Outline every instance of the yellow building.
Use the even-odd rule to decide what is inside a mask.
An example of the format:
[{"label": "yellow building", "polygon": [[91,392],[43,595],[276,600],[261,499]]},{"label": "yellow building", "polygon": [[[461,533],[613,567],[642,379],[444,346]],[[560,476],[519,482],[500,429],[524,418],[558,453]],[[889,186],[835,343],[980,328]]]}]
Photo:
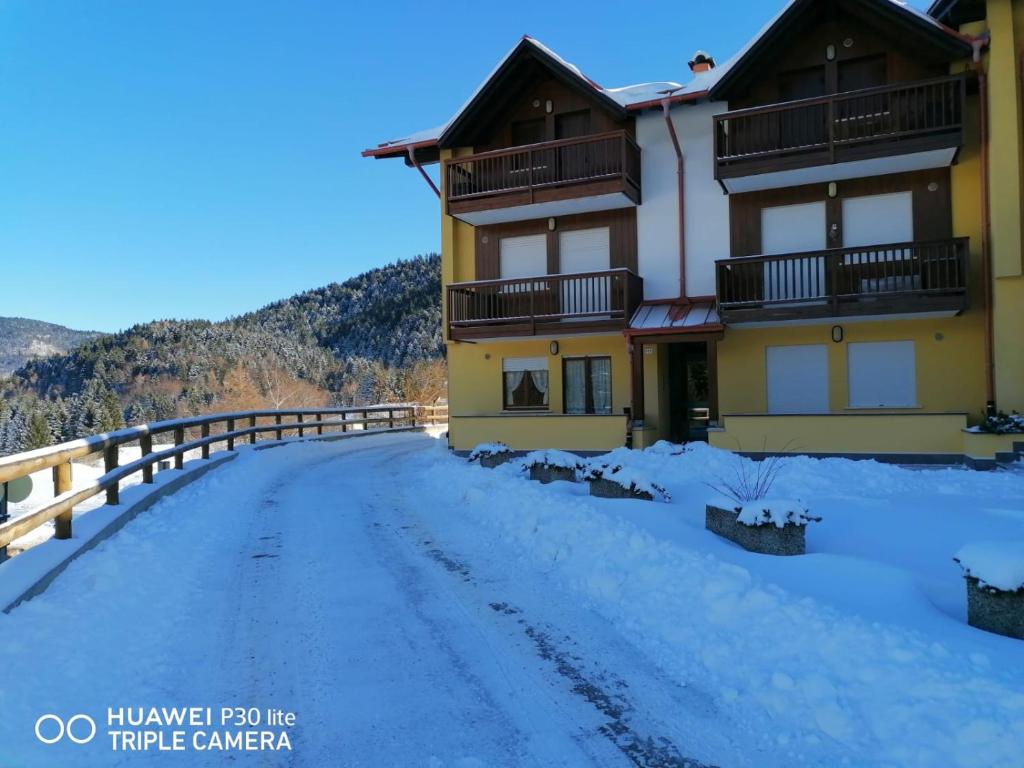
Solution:
[{"label": "yellow building", "polygon": [[[705,52],[694,56],[689,80],[604,89],[534,39],[521,39],[447,125],[365,151],[369,157],[402,158],[422,173],[440,197],[445,326],[450,376],[450,442],[457,451],[499,440],[519,450],[552,447],[592,452],[694,438],[744,453],[784,452],[953,461],[1011,450],[1013,438],[966,431],[992,409],[1024,409],[1024,377],[1020,118],[1017,29],[1021,12],[1005,0],[983,2],[938,2],[931,17],[889,0],[792,0],[741,53],[720,66]],[[423,167],[440,163],[439,185]]]}]

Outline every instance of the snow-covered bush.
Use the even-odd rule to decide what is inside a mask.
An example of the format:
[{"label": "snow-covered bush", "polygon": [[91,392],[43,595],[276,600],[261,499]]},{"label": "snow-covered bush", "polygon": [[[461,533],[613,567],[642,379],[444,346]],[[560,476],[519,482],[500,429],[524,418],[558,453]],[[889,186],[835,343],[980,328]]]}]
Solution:
[{"label": "snow-covered bush", "polygon": [[768,496],[779,472],[781,457],[776,455],[757,461],[752,461],[739,456],[734,456],[730,473],[719,475],[716,481],[705,483],[721,495],[735,502],[738,507],[742,507],[745,503],[760,501]]},{"label": "snow-covered bush", "polygon": [[583,468],[584,462],[576,455],[562,450],[540,450],[527,454],[523,462],[523,470],[529,472],[531,479],[544,483],[559,481],[575,482],[578,474]]},{"label": "snow-covered bush", "polygon": [[801,503],[797,501],[774,499],[763,499],[758,501],[745,504],[738,509],[737,521],[748,526],[772,525],[781,528],[788,524],[803,526],[810,522],[820,522],[821,518],[810,515],[806,507]]},{"label": "snow-covered bush", "polygon": [[485,457],[492,457],[500,455],[512,453],[512,449],[503,443],[499,442],[493,443],[485,443],[479,444],[469,453],[468,460],[471,462],[478,461]]},{"label": "snow-covered bush", "polygon": [[980,542],[963,546],[953,558],[961,567],[966,577],[977,579],[980,588],[992,591],[1013,592],[1024,589],[1024,540],[1014,542]]},{"label": "snow-covered bush", "polygon": [[988,416],[976,427],[971,428],[971,431],[983,433],[998,434],[1024,434],[1024,415],[1014,411],[1009,414],[999,411],[996,415]]},{"label": "snow-covered bush", "polygon": [[590,484],[590,493],[594,496],[609,498],[634,498],[648,500],[670,501],[670,496],[664,487],[652,481],[643,473],[630,467],[623,467],[621,463],[610,462],[606,460],[596,460],[588,463],[583,472],[582,479]]}]

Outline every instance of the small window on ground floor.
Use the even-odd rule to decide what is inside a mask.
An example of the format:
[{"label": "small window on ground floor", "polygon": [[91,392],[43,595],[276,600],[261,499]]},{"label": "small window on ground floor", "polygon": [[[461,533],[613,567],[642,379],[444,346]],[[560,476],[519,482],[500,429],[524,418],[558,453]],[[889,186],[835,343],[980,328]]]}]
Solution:
[{"label": "small window on ground floor", "polygon": [[826,345],[795,345],[791,346],[772,346],[766,348],[766,379],[768,412],[776,414],[827,413],[829,409],[828,374],[828,351]]},{"label": "small window on ground floor", "polygon": [[584,357],[582,358],[564,358],[563,363],[564,411],[569,414],[610,414],[612,410],[611,387],[611,357]]},{"label": "small window on ground floor", "polygon": [[915,345],[913,341],[891,341],[893,342],[849,343],[848,351],[849,407],[854,408],[896,408],[917,406]]},{"label": "small window on ground floor", "polygon": [[543,410],[549,407],[548,386],[549,382],[548,361],[544,356],[537,358],[504,358],[503,363],[503,398],[504,408],[508,410]]}]

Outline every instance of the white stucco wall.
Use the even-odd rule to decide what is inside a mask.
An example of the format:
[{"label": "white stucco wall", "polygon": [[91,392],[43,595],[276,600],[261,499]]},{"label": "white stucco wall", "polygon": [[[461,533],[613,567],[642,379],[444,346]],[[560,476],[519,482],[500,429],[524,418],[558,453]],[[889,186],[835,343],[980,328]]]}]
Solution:
[{"label": "white stucco wall", "polygon": [[[672,110],[673,121],[684,153],[687,269],[687,292],[690,296],[713,295],[715,291],[714,260],[728,258],[730,237],[728,198],[713,177],[713,115],[728,111],[725,103],[715,102],[693,105],[680,105]],[[641,115],[636,120],[637,140],[642,152],[642,203],[637,210],[638,268],[644,280],[645,299],[673,298],[679,296],[676,159],[662,113],[656,110]]]}]

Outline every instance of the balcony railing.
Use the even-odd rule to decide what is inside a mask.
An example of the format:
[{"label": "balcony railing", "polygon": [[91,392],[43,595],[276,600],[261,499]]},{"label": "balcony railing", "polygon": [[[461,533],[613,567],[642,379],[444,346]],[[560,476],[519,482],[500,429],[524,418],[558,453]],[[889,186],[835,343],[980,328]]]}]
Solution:
[{"label": "balcony railing", "polygon": [[716,262],[717,284],[720,311],[724,322],[780,320],[935,311],[960,311],[967,307],[968,249],[967,237],[948,240],[875,245],[791,254],[724,259]]},{"label": "balcony railing", "polygon": [[964,74],[921,81],[897,84],[735,111],[715,116],[716,177],[721,179],[790,168],[857,160],[908,152],[959,146],[962,140],[966,80]]},{"label": "balcony railing", "polygon": [[478,210],[502,198],[509,206],[540,202],[542,196],[550,199],[561,189],[564,197],[584,196],[579,189],[575,193],[570,188],[604,182],[617,183],[625,191],[640,194],[640,150],[626,130],[491,151],[452,159],[445,163],[447,199],[451,207]]},{"label": "balcony railing", "polygon": [[469,282],[449,285],[447,291],[447,310],[450,339],[460,339],[505,336],[525,336],[556,332],[562,334],[608,330],[619,330],[625,327],[642,300],[643,279],[624,267],[600,272],[546,275],[527,278]]}]

